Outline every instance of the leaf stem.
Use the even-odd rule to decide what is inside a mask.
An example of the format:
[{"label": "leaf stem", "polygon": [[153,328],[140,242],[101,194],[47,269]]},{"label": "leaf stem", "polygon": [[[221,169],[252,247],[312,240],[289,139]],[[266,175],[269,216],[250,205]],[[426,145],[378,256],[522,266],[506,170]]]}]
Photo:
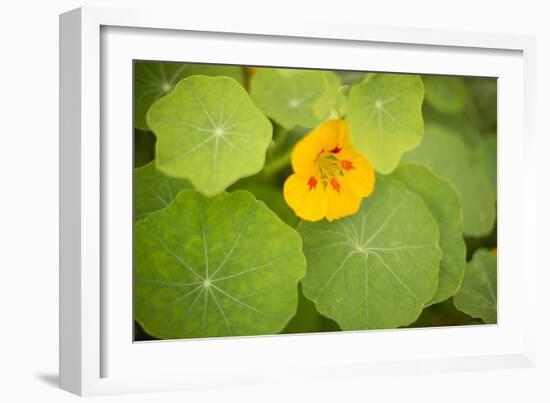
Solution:
[{"label": "leaf stem", "polygon": [[269,163],[266,164],[262,172],[264,176],[269,177],[273,176],[281,170],[286,167],[290,164],[291,158],[292,149],[287,150],[287,151],[276,158],[272,159]]}]

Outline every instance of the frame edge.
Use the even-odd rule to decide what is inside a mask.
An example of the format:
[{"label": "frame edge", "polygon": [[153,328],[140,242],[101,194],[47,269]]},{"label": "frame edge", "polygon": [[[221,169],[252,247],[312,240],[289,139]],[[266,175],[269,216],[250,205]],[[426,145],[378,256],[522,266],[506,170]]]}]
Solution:
[{"label": "frame edge", "polygon": [[75,9],[60,15],[59,20],[59,149],[59,386],[63,389],[76,394],[82,394],[82,332],[81,245],[81,136],[82,110],[81,106],[82,84],[82,59],[81,55],[82,37],[82,9]]}]

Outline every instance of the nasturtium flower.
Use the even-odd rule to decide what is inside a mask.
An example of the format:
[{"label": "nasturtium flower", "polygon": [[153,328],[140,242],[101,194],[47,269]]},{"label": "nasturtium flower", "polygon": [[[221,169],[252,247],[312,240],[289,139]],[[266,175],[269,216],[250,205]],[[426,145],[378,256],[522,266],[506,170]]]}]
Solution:
[{"label": "nasturtium flower", "polygon": [[296,145],[292,153],[291,162],[294,173],[287,179],[284,185],[284,197],[287,203],[294,211],[297,216],[307,221],[318,221],[325,217],[330,221],[354,214],[358,211],[362,199],[370,195],[374,188],[375,178],[375,173],[369,161],[352,148],[348,135],[348,126],[346,121],[340,120],[328,120],[303,138]]}]

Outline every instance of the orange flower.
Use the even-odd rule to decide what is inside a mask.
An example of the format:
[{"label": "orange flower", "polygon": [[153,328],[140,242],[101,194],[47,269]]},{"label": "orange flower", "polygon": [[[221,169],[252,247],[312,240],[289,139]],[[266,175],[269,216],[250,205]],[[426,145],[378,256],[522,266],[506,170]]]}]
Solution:
[{"label": "orange flower", "polygon": [[325,217],[330,221],[354,214],[359,208],[362,198],[369,196],[373,190],[375,181],[375,174],[370,162],[354,150],[349,140],[347,122],[340,120],[328,120],[297,143],[292,153],[291,162],[294,173],[286,181],[284,185],[284,197],[287,203],[301,219],[312,221],[318,221]]}]

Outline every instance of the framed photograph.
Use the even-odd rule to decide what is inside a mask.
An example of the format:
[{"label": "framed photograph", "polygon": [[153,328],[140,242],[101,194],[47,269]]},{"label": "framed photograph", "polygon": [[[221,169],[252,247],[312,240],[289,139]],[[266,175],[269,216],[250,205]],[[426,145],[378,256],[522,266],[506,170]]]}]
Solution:
[{"label": "framed photograph", "polygon": [[60,17],[60,184],[61,219],[60,308],[60,387],[81,395],[214,387],[312,379],[328,381],[348,376],[527,367],[534,365],[534,327],[526,312],[534,312],[535,265],[526,234],[534,232],[534,186],[529,180],[529,163],[520,164],[532,150],[534,40],[525,36],[384,28],[314,23],[279,26],[265,21],[215,22],[163,12],[86,8],[68,12]]}]

